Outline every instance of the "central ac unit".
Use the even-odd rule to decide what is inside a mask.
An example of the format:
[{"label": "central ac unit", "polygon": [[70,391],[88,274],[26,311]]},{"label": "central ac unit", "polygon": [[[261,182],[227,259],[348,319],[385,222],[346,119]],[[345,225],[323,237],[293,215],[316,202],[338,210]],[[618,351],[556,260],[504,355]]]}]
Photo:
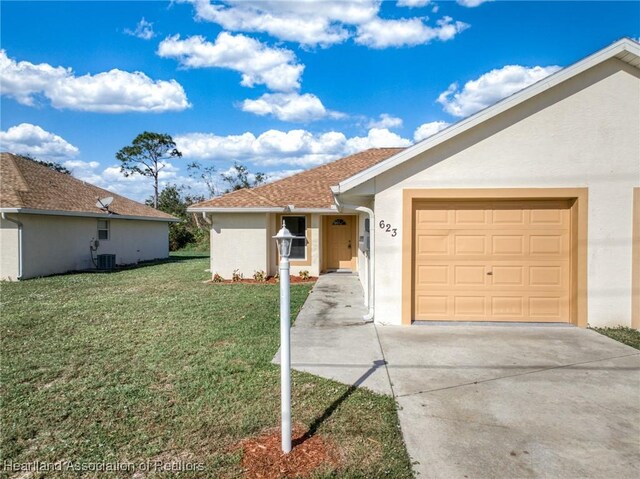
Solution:
[{"label": "central ac unit", "polygon": [[113,270],[116,265],[116,254],[98,254],[97,257],[97,266],[99,270]]}]

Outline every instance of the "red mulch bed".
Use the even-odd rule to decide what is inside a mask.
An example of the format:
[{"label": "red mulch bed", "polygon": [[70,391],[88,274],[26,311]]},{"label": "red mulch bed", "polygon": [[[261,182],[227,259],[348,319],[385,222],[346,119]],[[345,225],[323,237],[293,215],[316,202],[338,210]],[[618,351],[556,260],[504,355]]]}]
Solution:
[{"label": "red mulch bed", "polygon": [[[279,280],[272,276],[268,276],[265,281],[257,281],[252,278],[244,278],[239,281],[233,281],[229,279],[224,279],[223,281],[215,282],[212,280],[207,281],[207,283],[212,284],[275,284],[279,282]],[[314,282],[319,278],[311,276],[306,279],[304,279],[298,276],[290,276],[290,284],[306,283],[310,283]]]},{"label": "red mulch bed", "polygon": [[288,454],[284,454],[281,449],[281,440],[280,429],[270,429],[260,436],[243,440],[239,445],[243,452],[241,464],[247,479],[273,479],[306,478],[315,472],[321,469],[333,471],[339,468],[339,457],[336,446],[316,433],[309,438],[304,439],[305,429],[295,426],[292,435],[292,451]]}]

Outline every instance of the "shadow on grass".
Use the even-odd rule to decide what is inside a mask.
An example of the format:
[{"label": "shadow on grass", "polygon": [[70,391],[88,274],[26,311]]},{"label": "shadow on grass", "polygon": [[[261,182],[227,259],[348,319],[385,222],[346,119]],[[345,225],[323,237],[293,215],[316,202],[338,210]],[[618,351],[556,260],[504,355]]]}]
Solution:
[{"label": "shadow on grass", "polygon": [[169,258],[156,260],[142,261],[138,263],[123,265],[118,265],[114,268],[109,270],[93,269],[77,270],[67,271],[67,272],[29,278],[20,281],[22,282],[45,277],[53,277],[74,275],[81,274],[116,274],[124,271],[128,271],[153,266],[176,263],[182,263],[187,261],[204,259],[209,257],[209,254],[177,254],[171,253]]},{"label": "shadow on grass", "polygon": [[309,428],[310,429],[300,437],[292,441],[292,445],[295,446],[303,443],[314,436],[321,425],[330,418],[337,408],[353,394],[360,385],[378,369],[386,365],[386,361],[382,360],[375,360],[370,368],[359,378],[339,397],[318,417],[313,422]]}]

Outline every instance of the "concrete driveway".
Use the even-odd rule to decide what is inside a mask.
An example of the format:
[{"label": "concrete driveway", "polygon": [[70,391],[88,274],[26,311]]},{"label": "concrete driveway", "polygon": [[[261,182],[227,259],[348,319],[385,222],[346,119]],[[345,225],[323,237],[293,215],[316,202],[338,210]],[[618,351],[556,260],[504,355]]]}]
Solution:
[{"label": "concrete driveway", "polygon": [[400,407],[399,414],[403,433],[410,455],[420,463],[416,468],[423,478],[531,478],[535,477],[572,478],[640,478],[640,352],[591,331],[565,327],[505,326],[472,326],[415,326],[411,328],[382,327],[378,329],[395,396]]},{"label": "concrete driveway", "polygon": [[640,478],[640,352],[589,330],[558,326],[514,325],[480,325],[376,326],[362,322],[361,292],[357,278],[349,275],[326,275],[321,277],[300,314],[292,331],[292,357],[294,368],[396,396],[403,437],[419,478]]}]

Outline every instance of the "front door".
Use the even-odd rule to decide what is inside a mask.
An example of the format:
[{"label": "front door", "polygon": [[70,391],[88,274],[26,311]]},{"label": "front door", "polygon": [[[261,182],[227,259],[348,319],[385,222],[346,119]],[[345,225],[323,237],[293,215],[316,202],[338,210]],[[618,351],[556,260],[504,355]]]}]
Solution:
[{"label": "front door", "polygon": [[330,216],[325,219],[325,226],[327,230],[327,239],[325,247],[326,257],[325,269],[330,270],[346,269],[350,270],[354,270],[354,253],[357,245],[353,245],[354,220],[354,216]]}]

